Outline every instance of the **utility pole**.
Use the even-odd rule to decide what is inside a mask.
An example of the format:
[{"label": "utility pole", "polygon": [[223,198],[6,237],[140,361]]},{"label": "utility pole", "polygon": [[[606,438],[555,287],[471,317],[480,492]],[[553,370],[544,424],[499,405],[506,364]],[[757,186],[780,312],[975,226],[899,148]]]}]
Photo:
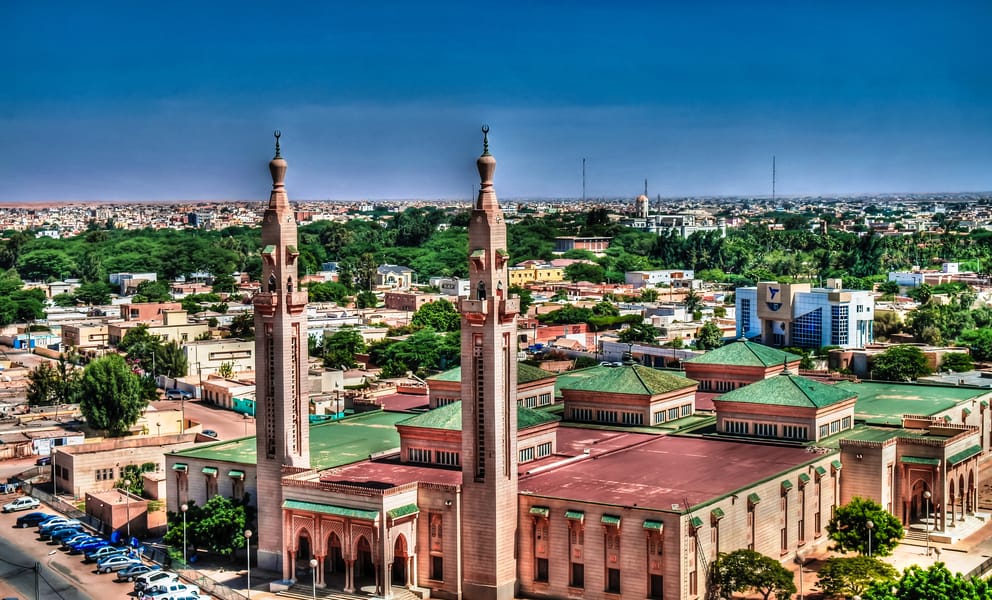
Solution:
[{"label": "utility pole", "polygon": [[776,195],[776,158],[773,154],[772,175],[772,202],[774,203]]},{"label": "utility pole", "polygon": [[586,159],[584,156],[582,159],[582,201],[585,202],[586,198]]}]

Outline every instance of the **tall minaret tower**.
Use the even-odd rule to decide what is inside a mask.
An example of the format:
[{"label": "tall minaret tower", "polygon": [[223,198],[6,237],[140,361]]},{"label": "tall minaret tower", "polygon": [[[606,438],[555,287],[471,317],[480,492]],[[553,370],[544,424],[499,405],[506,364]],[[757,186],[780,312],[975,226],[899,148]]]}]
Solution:
[{"label": "tall minaret tower", "polygon": [[462,537],[470,542],[463,547],[463,595],[466,600],[511,600],[516,592],[517,466],[517,405],[516,320],[520,299],[508,297],[506,225],[492,184],[496,163],[488,148],[488,127],[484,125],[484,151],[477,161],[481,184],[469,227],[469,259],[470,297],[460,301],[461,323],[462,473]]},{"label": "tall minaret tower", "polygon": [[279,134],[277,130],[274,158],[268,163],[273,185],[262,226],[262,290],[253,298],[255,327],[257,496],[258,530],[255,539],[258,546],[258,565],[265,569],[285,572],[289,565],[283,562],[281,470],[283,466],[309,468],[309,419],[308,415],[306,317],[307,291],[299,289],[297,270],[297,225],[284,188],[287,163],[280,155]]}]

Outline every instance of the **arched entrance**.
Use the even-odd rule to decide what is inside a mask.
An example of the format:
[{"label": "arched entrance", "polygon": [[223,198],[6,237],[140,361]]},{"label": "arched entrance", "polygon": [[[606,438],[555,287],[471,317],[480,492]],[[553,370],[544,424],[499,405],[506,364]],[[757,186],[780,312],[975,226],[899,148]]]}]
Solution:
[{"label": "arched entrance", "polygon": [[354,566],[354,580],[356,588],[362,588],[368,586],[375,588],[376,584],[376,574],[371,545],[363,535],[358,540],[356,544],[356,554]]},{"label": "arched entrance", "polygon": [[343,547],[340,536],[333,532],[329,534],[327,543],[328,553],[324,563],[324,581],[327,586],[338,589],[343,589],[345,586],[346,566],[343,555]]},{"label": "arched entrance", "polygon": [[403,586],[407,586],[407,566],[409,558],[405,536],[400,535],[397,539],[394,545],[392,572],[392,585]]},{"label": "arched entrance", "polygon": [[972,514],[976,511],[977,493],[975,485],[975,474],[973,469],[969,471],[968,484],[968,489],[966,511],[968,514]]},{"label": "arched entrance", "polygon": [[[928,482],[922,479],[918,479],[913,485],[912,489],[909,522],[914,523],[920,521],[924,521],[933,514],[934,500]],[[929,500],[925,497],[927,492],[931,493]]]},{"label": "arched entrance", "polygon": [[310,568],[309,563],[310,559],[313,558],[313,547],[308,530],[301,531],[297,540],[297,550],[295,556],[295,572],[298,580],[304,572],[308,577]]}]

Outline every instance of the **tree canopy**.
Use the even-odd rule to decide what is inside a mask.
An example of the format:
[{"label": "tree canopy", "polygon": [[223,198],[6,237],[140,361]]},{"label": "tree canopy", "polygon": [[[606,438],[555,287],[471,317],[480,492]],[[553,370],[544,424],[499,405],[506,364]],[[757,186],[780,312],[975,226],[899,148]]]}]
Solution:
[{"label": "tree canopy", "polygon": [[848,504],[838,507],[827,525],[827,531],[830,539],[836,543],[832,549],[842,552],[853,551],[863,555],[886,556],[898,545],[904,534],[901,521],[871,499],[854,497]]},{"label": "tree canopy", "polygon": [[411,323],[419,327],[429,327],[439,332],[456,331],[460,329],[461,317],[458,311],[452,303],[442,298],[430,303],[425,304],[419,308],[413,316]]},{"label": "tree canopy", "polygon": [[817,585],[826,595],[834,597],[847,597],[864,594],[875,581],[893,581],[898,575],[896,569],[877,558],[865,556],[854,556],[852,557],[834,557],[827,560],[821,567],[818,573],[818,581]]},{"label": "tree canopy", "polygon": [[728,553],[720,553],[711,567],[712,584],[718,587],[719,593],[728,597],[734,593],[752,590],[767,600],[774,594],[777,599],[784,600],[791,597],[796,591],[793,574],[778,561],[754,551],[743,549]]},{"label": "tree canopy", "polygon": [[[204,550],[220,556],[231,557],[235,550],[245,547],[244,530],[254,519],[254,512],[248,505],[247,495],[242,499],[232,499],[215,494],[201,507],[192,501],[187,504],[188,508],[185,517],[185,539],[191,548]],[[164,540],[168,545],[181,547],[184,539],[183,531],[184,521],[182,513],[170,511],[166,514],[169,525]]]},{"label": "tree canopy", "polygon": [[914,380],[919,377],[931,373],[926,357],[918,346],[898,345],[889,348],[882,353],[874,357],[871,362],[872,378],[893,381],[905,381]]},{"label": "tree canopy", "polygon": [[975,578],[966,578],[959,573],[951,573],[944,563],[938,562],[926,568],[914,565],[905,570],[898,581],[877,581],[861,596],[865,600],[987,600],[992,597],[992,585],[989,581]]},{"label": "tree canopy", "polygon": [[126,434],[142,414],[147,404],[147,399],[141,379],[131,370],[120,355],[110,354],[93,361],[86,366],[80,381],[80,411],[92,428],[108,431],[108,436],[115,437]]},{"label": "tree canopy", "polygon": [[345,327],[325,338],[323,346],[323,363],[325,367],[334,369],[341,368],[352,368],[356,366],[355,355],[366,351],[366,344],[359,330],[353,327]]}]

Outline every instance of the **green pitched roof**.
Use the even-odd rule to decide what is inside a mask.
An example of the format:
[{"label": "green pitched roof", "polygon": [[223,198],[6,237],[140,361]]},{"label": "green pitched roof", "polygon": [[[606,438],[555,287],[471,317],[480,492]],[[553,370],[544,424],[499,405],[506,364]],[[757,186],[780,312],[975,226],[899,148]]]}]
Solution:
[{"label": "green pitched roof", "polygon": [[567,377],[559,376],[559,390],[577,390],[593,392],[642,395],[655,395],[692,387],[698,382],[639,364],[633,364],[617,367],[598,366],[569,373]]},{"label": "green pitched roof", "polygon": [[683,362],[687,363],[742,366],[752,366],[769,367],[799,360],[800,356],[777,349],[748,341],[736,341]]},{"label": "green pitched roof", "polygon": [[[533,366],[522,363],[517,363],[517,385],[545,379],[554,378],[556,374]],[[459,366],[427,378],[427,381],[461,382],[461,367]]]},{"label": "green pitched roof", "polygon": [[[430,429],[442,429],[456,431],[462,430],[462,404],[459,400],[398,422],[397,425]],[[546,423],[561,420],[558,416],[544,411],[531,409],[523,407],[517,407],[517,429],[525,429]]]},{"label": "green pitched roof", "polygon": [[848,390],[831,385],[825,384],[799,376],[784,373],[773,377],[747,385],[717,397],[721,401],[786,406],[821,408],[854,398],[855,394]]},{"label": "green pitched roof", "polygon": [[949,457],[947,460],[949,466],[953,466],[969,458],[981,453],[982,449],[981,445],[974,445]]}]

